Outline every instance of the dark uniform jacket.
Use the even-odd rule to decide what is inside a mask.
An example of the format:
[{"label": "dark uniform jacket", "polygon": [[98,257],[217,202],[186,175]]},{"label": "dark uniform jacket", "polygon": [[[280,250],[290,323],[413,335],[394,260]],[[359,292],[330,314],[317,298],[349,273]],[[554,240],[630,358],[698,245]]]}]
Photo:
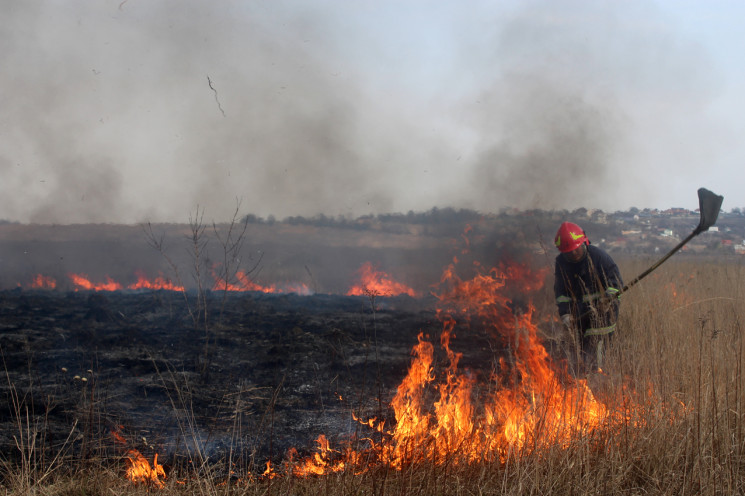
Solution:
[{"label": "dark uniform jacket", "polygon": [[624,286],[619,270],[613,259],[603,250],[592,245],[587,245],[586,255],[581,261],[574,263],[568,260],[561,254],[557,256],[555,264],[555,278],[554,289],[559,315],[572,314],[584,336],[606,334],[614,331],[618,312],[618,298],[611,298],[609,302],[608,296],[618,292]]}]

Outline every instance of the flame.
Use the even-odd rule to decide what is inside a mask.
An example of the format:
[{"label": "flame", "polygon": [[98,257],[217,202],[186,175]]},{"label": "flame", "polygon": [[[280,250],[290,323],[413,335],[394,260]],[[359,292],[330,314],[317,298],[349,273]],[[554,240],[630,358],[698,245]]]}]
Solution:
[{"label": "flame", "polygon": [[278,475],[274,470],[272,466],[271,461],[268,460],[266,463],[266,468],[262,475],[264,477],[271,479],[275,478]]},{"label": "flame", "polygon": [[69,274],[70,279],[75,287],[75,291],[82,290],[109,291],[116,291],[122,289],[122,285],[107,276],[105,283],[94,283],[90,281],[86,275],[80,274]]},{"label": "flame", "polygon": [[271,284],[267,286],[259,284],[253,281],[248,274],[243,271],[237,271],[235,275],[236,283],[230,282],[223,277],[217,274],[213,268],[213,277],[216,281],[212,289],[214,291],[229,291],[233,292],[252,291],[267,293],[295,293],[303,295],[308,295],[312,293],[306,284],[300,283],[291,283],[279,286],[275,284]]},{"label": "flame", "polygon": [[[524,265],[490,269],[487,273],[480,273],[470,280],[460,280],[452,264],[446,269],[441,282],[445,289],[438,295],[441,305],[437,313],[444,326],[439,341],[450,362],[441,381],[435,386],[440,398],[428,409],[423,401],[423,392],[433,380],[432,363],[433,346],[420,338],[411,367],[393,401],[396,423],[391,444],[383,452],[386,463],[399,468],[420,458],[440,464],[446,461],[465,463],[503,458],[509,450],[554,446],[568,446],[578,436],[597,426],[606,414],[605,407],[596,401],[584,380],[575,380],[562,374],[560,369],[554,366],[538,335],[538,327],[533,321],[535,310],[531,304],[522,312],[514,312],[503,291],[513,286],[520,290],[539,289],[545,275],[533,275]],[[450,346],[456,327],[484,329],[502,342],[512,353],[510,363],[502,356],[499,369],[490,378],[494,390],[476,402],[474,397],[475,375],[459,369],[458,363],[462,355],[453,351]]]},{"label": "flame", "polygon": [[127,478],[134,483],[141,483],[154,486],[158,488],[162,488],[166,485],[163,480],[166,476],[163,466],[158,463],[158,456],[157,452],[154,456],[152,467],[144,456],[137,450],[132,449],[127,452],[127,459],[128,467],[126,473]]},{"label": "flame", "polygon": [[693,297],[684,290],[678,288],[678,287],[675,283],[671,281],[664,286],[664,290],[672,295],[673,299],[679,307],[684,307],[691,304],[693,301]]},{"label": "flame", "polygon": [[38,289],[56,289],[56,281],[53,277],[49,276],[45,276],[41,274],[37,274],[33,279],[31,283],[31,288]]},{"label": "flame", "polygon": [[[166,479],[165,471],[162,465],[158,463],[158,453],[154,455],[152,467],[144,456],[137,450],[132,448],[127,451],[126,456],[127,465],[126,478],[134,483],[140,483],[155,487],[159,489],[165,487],[164,479]],[[126,446],[128,442],[121,432],[124,427],[120,425],[109,432],[117,445]]]},{"label": "flame", "polygon": [[[305,283],[294,283],[263,285],[253,282],[245,272],[239,271],[235,276],[237,283],[227,283],[220,277],[213,273],[216,281],[212,289],[216,291],[226,290],[231,291],[257,291],[267,293],[295,293],[303,295],[313,294],[310,289]],[[126,285],[126,289],[135,290],[143,289],[177,291],[185,291],[185,287],[175,283],[161,275],[151,280],[141,271],[136,271],[137,282]],[[124,285],[107,276],[106,282],[100,283],[92,282],[87,275],[73,273],[68,275],[76,291],[81,290],[106,291],[117,291],[125,288]],[[55,289],[57,284],[54,278],[38,274],[33,279],[29,287],[37,289]]]},{"label": "flame", "polygon": [[[349,447],[343,452],[331,449],[329,442],[325,435],[322,434],[315,440],[318,445],[317,450],[312,456],[299,463],[292,466],[292,474],[303,477],[313,475],[321,475],[343,471],[349,467],[359,466],[361,461],[360,454]],[[290,463],[296,452],[293,448],[290,452]],[[264,472],[265,476],[274,472]],[[267,466],[267,471],[271,468]]]},{"label": "flame", "polygon": [[[387,430],[383,421],[354,419],[383,434],[380,441],[367,440],[370,447],[361,452],[332,450],[325,436],[319,435],[317,451],[311,457],[293,464],[292,473],[299,475],[328,474],[349,467],[363,472],[375,459],[379,465],[399,469],[420,462],[455,465],[504,460],[512,453],[554,447],[567,448],[603,424],[610,414],[605,406],[595,399],[586,381],[569,376],[565,369],[554,364],[540,339],[533,305],[529,304],[521,311],[514,310],[512,302],[505,294],[511,291],[536,291],[542,287],[547,271],[531,271],[526,265],[514,264],[485,270],[476,263],[476,276],[465,280],[458,277],[455,262],[445,269],[441,282],[437,315],[442,324],[439,344],[447,359],[444,371],[435,370],[435,345],[420,332],[407,374],[398,387],[391,403],[396,422]],[[456,336],[456,329],[460,332],[486,332],[507,350],[488,379],[482,384],[475,373],[458,367],[462,354],[450,347]]]},{"label": "flame", "polygon": [[125,446],[127,445],[127,442],[123,435],[118,431],[111,430],[111,434],[115,442],[120,445]]},{"label": "flame", "polygon": [[351,287],[348,291],[346,295],[383,295],[390,296],[404,294],[414,297],[418,296],[417,292],[410,287],[394,280],[386,273],[375,269],[372,263],[366,261],[357,272],[359,282]]},{"label": "flame", "polygon": [[329,456],[333,454],[333,450],[330,449],[328,441],[325,435],[322,434],[315,440],[318,445],[318,450],[312,457],[307,459],[300,465],[295,468],[295,473],[299,475],[307,475],[312,474],[321,475],[330,470],[329,460]]},{"label": "flame", "polygon": [[134,289],[132,290],[141,289],[167,290],[174,291],[184,291],[185,287],[173,283],[169,280],[160,275],[153,280],[149,280],[141,271],[137,271],[136,274],[137,278],[137,282],[129,285],[127,289]]}]

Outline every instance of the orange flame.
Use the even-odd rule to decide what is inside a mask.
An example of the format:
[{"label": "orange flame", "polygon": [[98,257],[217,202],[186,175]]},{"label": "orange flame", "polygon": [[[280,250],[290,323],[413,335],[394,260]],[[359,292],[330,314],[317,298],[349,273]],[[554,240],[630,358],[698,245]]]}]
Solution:
[{"label": "orange flame", "polygon": [[[464,464],[506,459],[509,453],[527,449],[544,449],[552,446],[567,447],[600,425],[608,415],[606,407],[595,399],[585,380],[574,379],[554,364],[539,337],[532,303],[522,311],[514,311],[510,300],[503,294],[509,290],[532,291],[542,288],[546,271],[532,272],[526,266],[516,265],[483,271],[477,264],[478,275],[469,280],[460,280],[453,264],[444,271],[437,315],[443,326],[439,343],[448,360],[447,368],[438,374],[434,367],[435,346],[420,333],[412,352],[413,358],[406,376],[398,387],[391,404],[396,419],[390,430],[385,430],[382,422],[355,420],[384,434],[381,442],[369,440],[370,446],[365,452],[365,460],[373,459],[383,465],[397,469],[423,461],[439,464]],[[486,387],[477,383],[476,374],[458,367],[462,355],[451,348],[456,331],[484,330],[502,343],[510,355],[501,358]],[[313,456],[294,465],[293,473],[297,475],[327,474],[348,467],[365,468],[355,464],[364,456],[350,449],[339,451],[331,449],[324,435],[317,438],[318,450]]]},{"label": "orange flame", "polygon": [[[318,445],[317,450],[313,455],[292,467],[292,473],[297,476],[321,475],[343,471],[349,467],[356,467],[361,463],[360,454],[354,451],[349,447],[343,452],[331,449],[329,442],[324,434],[322,434],[315,440]],[[295,450],[293,449],[290,454],[290,459],[294,458]],[[269,475],[265,471],[264,476]],[[267,470],[271,469],[268,465]]]},{"label": "orange flame", "polygon": [[213,272],[213,276],[216,282],[213,287],[213,291],[256,291],[268,293],[276,292],[274,285],[266,286],[258,284],[251,280],[247,273],[238,270],[235,275],[236,282],[234,283],[228,281],[224,278]]},{"label": "orange flame", "polygon": [[266,468],[265,470],[262,474],[262,476],[271,479],[277,477],[277,473],[274,470],[272,466],[271,461],[268,460],[266,463]]},{"label": "orange flame", "polygon": [[122,285],[107,276],[106,278],[107,282],[103,283],[94,283],[89,280],[86,275],[78,274],[68,274],[75,287],[75,291],[81,290],[110,291],[122,290]]},{"label": "orange flame", "polygon": [[116,443],[121,445],[126,446],[127,442],[123,435],[120,432],[111,430],[111,434],[113,438]]},{"label": "orange flame", "polygon": [[271,284],[269,285],[262,285],[253,281],[248,274],[243,271],[237,271],[235,275],[236,283],[230,282],[223,277],[219,275],[213,270],[213,277],[216,281],[212,289],[214,291],[229,291],[233,292],[252,291],[267,293],[295,293],[303,295],[311,294],[310,289],[304,283],[293,283],[282,285]]},{"label": "orange flame", "polygon": [[[237,283],[227,283],[224,279],[212,273],[216,281],[212,289],[216,291],[257,291],[267,293],[295,293],[308,296],[312,292],[306,284],[300,283],[295,283],[263,285],[253,282],[245,272],[239,271],[235,276]],[[144,289],[176,291],[184,291],[186,287],[174,283],[161,275],[153,279],[149,279],[140,271],[136,271],[137,281],[126,286],[127,289],[135,290]],[[82,290],[105,291],[118,291],[125,287],[120,283],[107,276],[105,283],[96,283],[91,281],[86,274],[68,274],[75,291]],[[36,288],[55,289],[56,281],[52,278],[40,274],[34,277],[31,287]]]},{"label": "orange flame", "polygon": [[414,297],[418,296],[417,292],[410,287],[394,280],[386,273],[375,269],[372,263],[366,261],[357,272],[359,282],[351,287],[348,291],[346,295],[380,295],[391,296],[405,294]]},{"label": "orange flame", "polygon": [[166,476],[163,466],[158,463],[158,454],[154,454],[153,465],[151,466],[147,459],[143,457],[139,451],[132,449],[127,452],[127,457],[128,467],[126,473],[127,478],[135,483],[141,483],[154,486],[158,488],[162,488],[166,485],[163,480]]},{"label": "orange flame", "polygon": [[153,280],[149,280],[141,271],[136,272],[137,278],[137,282],[129,285],[127,289],[134,289],[132,290],[141,289],[167,290],[174,291],[184,291],[185,287],[173,283],[169,280],[160,275]]},{"label": "orange flame", "polygon": [[[136,449],[129,449],[126,454],[127,467],[126,474],[127,479],[135,483],[140,483],[158,488],[162,488],[166,485],[163,480],[166,479],[165,471],[162,465],[158,463],[158,456],[157,452],[154,456],[152,467],[144,456]],[[111,430],[110,433],[115,443],[122,446],[126,446],[128,442],[121,432],[122,426],[117,426],[115,430]]]},{"label": "orange flame", "polygon": [[33,279],[31,283],[31,288],[38,289],[56,289],[56,281],[53,277],[45,276],[41,274],[37,274]]},{"label": "orange flame", "polygon": [[666,284],[664,288],[666,292],[672,294],[673,299],[679,306],[684,307],[692,303],[694,298],[684,290],[679,288],[675,283],[671,281]]},{"label": "orange flame", "polygon": [[[457,277],[454,265],[445,271],[442,282],[446,289],[438,296],[443,307],[437,311],[443,324],[440,343],[450,362],[443,380],[437,387],[439,398],[431,408],[424,408],[422,392],[431,380],[432,347],[421,340],[415,349],[415,359],[393,402],[396,413],[396,424],[391,445],[383,450],[384,460],[392,466],[399,467],[418,458],[440,463],[448,460],[465,463],[503,458],[509,449],[524,448],[529,441],[531,447],[557,445],[566,446],[578,435],[597,426],[605,413],[605,407],[594,399],[585,381],[577,381],[565,376],[553,365],[545,348],[538,337],[538,327],[533,321],[534,308],[530,304],[524,313],[514,312],[509,305],[511,301],[502,295],[503,288],[510,286],[540,288],[537,284],[544,277],[532,277],[525,267],[512,267],[507,270],[492,269],[465,281]],[[458,369],[460,354],[453,351],[450,345],[457,324],[467,327],[473,324],[488,331],[507,345],[512,352],[511,366],[502,358],[500,371],[495,371],[492,378],[497,389],[482,398],[478,405],[474,401],[475,376]],[[482,402],[483,414],[476,415],[477,408]],[[399,407],[402,398],[406,409]]]}]

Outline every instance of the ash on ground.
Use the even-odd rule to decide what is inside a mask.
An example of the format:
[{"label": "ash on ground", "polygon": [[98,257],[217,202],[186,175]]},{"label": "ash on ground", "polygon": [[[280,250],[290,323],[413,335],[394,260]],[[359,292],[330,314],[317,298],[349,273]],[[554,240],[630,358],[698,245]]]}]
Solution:
[{"label": "ash on ground", "polygon": [[[436,342],[443,326],[436,317],[434,298],[382,297],[207,292],[203,301],[196,294],[167,291],[68,292],[15,290],[0,292],[0,348],[6,375],[0,386],[5,407],[0,407],[0,447],[10,458],[22,456],[18,441],[33,443],[40,454],[89,458],[115,457],[131,447],[146,455],[158,453],[160,461],[171,464],[198,456],[217,461],[229,458],[245,465],[262,466],[267,460],[282,461],[293,446],[302,454],[314,450],[316,437],[324,433],[335,446],[373,435],[352,417],[394,420],[389,404],[411,361],[411,351],[420,332]],[[452,346],[463,352],[462,366],[485,377],[492,372],[499,350],[486,337],[463,333]],[[439,369],[447,365],[445,356],[437,356]]]}]

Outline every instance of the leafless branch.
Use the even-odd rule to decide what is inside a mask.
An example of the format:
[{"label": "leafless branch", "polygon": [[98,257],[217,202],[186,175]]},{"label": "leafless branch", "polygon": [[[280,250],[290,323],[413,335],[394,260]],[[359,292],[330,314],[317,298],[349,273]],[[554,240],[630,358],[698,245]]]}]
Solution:
[{"label": "leafless branch", "polygon": [[167,263],[176,280],[185,301],[189,315],[196,326],[197,321],[197,317],[189,303],[187,292],[180,275],[179,267],[167,253],[164,246],[164,233],[161,233],[159,236],[155,234],[152,224],[148,221],[147,225],[142,225],[142,228],[149,246],[158,251]]},{"label": "leafless branch", "polygon": [[218,94],[215,88],[214,87],[212,82],[209,76],[207,74],[207,79],[209,87],[212,91],[213,91],[218,108],[224,117],[225,117],[225,113],[222,107],[218,98]]}]

